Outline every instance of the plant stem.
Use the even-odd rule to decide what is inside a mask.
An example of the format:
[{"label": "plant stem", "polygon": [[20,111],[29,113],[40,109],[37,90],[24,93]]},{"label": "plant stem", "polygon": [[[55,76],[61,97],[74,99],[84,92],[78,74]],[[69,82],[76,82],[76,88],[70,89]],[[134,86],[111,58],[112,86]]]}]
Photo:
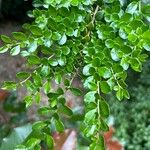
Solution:
[{"label": "plant stem", "polygon": [[93,24],[95,22],[95,18],[99,8],[98,4],[95,10],[93,15],[92,22]]},{"label": "plant stem", "polygon": [[[98,11],[99,7],[98,5],[97,5],[93,15],[92,19],[91,23],[92,21],[92,24],[94,24],[96,15]],[[91,32],[90,30],[87,35],[90,36]]]},{"label": "plant stem", "polygon": [[21,82],[20,83],[21,85],[27,81],[29,78],[30,80],[31,75],[30,73],[30,76]]},{"label": "plant stem", "polygon": [[115,76],[115,75],[112,68],[111,67],[111,71],[115,80],[116,80],[118,86],[122,89],[122,87],[119,83],[116,77]]}]

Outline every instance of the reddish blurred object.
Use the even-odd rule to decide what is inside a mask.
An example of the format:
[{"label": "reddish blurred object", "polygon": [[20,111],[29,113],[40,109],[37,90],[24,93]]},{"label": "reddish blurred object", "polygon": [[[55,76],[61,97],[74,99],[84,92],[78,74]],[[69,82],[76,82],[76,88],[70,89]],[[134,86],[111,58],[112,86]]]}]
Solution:
[{"label": "reddish blurred object", "polygon": [[68,130],[66,130],[62,133],[55,133],[53,136],[55,144],[54,149],[55,150],[75,150],[76,148],[77,137],[76,136],[76,131],[67,129]]},{"label": "reddish blurred object", "polygon": [[104,134],[105,141],[106,147],[107,150],[123,150],[123,146],[121,144],[121,142],[120,144],[118,140],[113,140],[112,138],[115,131],[113,127],[110,127],[110,130]]},{"label": "reddish blurred object", "polygon": [[0,89],[0,102],[5,100],[9,95],[9,92],[5,90]]},{"label": "reddish blurred object", "polygon": [[73,101],[72,100],[68,100],[67,102],[67,106],[71,108],[75,107],[74,106]]}]

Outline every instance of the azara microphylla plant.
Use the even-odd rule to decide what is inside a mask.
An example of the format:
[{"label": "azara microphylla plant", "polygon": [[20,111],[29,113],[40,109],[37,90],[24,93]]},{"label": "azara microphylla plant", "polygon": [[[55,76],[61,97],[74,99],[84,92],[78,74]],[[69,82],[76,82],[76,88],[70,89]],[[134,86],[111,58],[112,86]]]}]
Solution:
[{"label": "azara microphylla plant", "polygon": [[[106,122],[109,115],[109,107],[105,98],[105,94],[112,92],[116,93],[117,100],[127,99],[130,97],[127,89],[127,85],[125,81],[127,77],[127,71],[130,67],[134,70],[140,72],[143,64],[148,56],[145,51],[150,51],[150,34],[149,25],[150,5],[145,5],[139,0],[132,1],[120,0],[44,0],[42,1],[38,0],[34,2],[35,9],[29,15],[34,21],[29,24],[27,23],[23,25],[23,32],[13,32],[11,37],[1,35],[4,46],[0,48],[0,54],[9,51],[12,56],[20,55],[25,58],[30,71],[28,72],[20,72],[16,75],[20,82],[4,82],[3,89],[16,89],[17,87],[24,86],[27,88],[29,95],[24,98],[27,107],[31,106],[33,101],[39,103],[41,98],[40,91],[43,90],[49,99],[49,104],[45,106],[39,107],[38,114],[49,116],[46,120],[39,121],[33,124],[31,134],[22,145],[20,145],[15,149],[33,149],[40,150],[40,144],[43,140],[47,145],[48,149],[53,149],[53,140],[51,134],[53,126],[57,132],[62,132],[65,128],[60,116],[64,114],[71,118],[76,114],[67,106],[64,95],[66,91],[70,91],[76,96],[84,95],[84,110],[83,114],[77,114],[85,117],[77,117],[82,123],[80,129],[84,136],[90,140],[89,150],[101,150],[105,149],[103,137],[103,133],[109,129]],[[84,90],[73,87],[72,82],[79,75],[83,84]],[[61,86],[55,90],[51,87],[51,80],[55,80],[58,85],[64,83],[64,88]]]}]

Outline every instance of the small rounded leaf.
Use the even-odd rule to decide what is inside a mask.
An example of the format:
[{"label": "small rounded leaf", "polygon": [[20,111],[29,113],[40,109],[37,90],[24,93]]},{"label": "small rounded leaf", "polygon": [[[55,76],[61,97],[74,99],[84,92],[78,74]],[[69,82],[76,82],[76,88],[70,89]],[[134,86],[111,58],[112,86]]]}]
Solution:
[{"label": "small rounded leaf", "polygon": [[10,54],[13,56],[15,56],[19,54],[20,52],[20,45],[16,46],[15,47],[11,49]]}]

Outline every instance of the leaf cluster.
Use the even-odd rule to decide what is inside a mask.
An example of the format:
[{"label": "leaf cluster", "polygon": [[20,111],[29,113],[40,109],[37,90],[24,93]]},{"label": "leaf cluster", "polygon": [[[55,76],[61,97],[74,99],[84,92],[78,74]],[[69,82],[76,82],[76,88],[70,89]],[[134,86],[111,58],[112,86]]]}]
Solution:
[{"label": "leaf cluster", "polygon": [[[149,26],[145,21],[148,17],[147,6],[142,6],[141,1],[136,1],[124,3],[118,0],[68,0],[44,0],[44,2],[38,1],[34,2],[35,9],[28,15],[35,20],[30,24],[27,23],[23,25],[24,32],[16,32],[12,33],[12,37],[2,35],[1,38],[4,43],[4,46],[0,48],[0,54],[9,51],[12,56],[20,55],[26,58],[26,63],[32,68],[30,72],[23,72],[16,74],[20,81],[21,82],[5,82],[3,88],[6,89],[13,89],[19,86],[24,86],[29,90],[29,95],[24,98],[27,108],[35,102],[40,104],[41,97],[39,92],[43,89],[49,100],[49,104],[39,109],[39,114],[50,116],[48,120],[38,122],[33,125],[33,135],[19,148],[33,148],[42,141],[45,141],[51,150],[53,146],[53,141],[51,136],[49,134],[54,126],[55,131],[62,132],[65,128],[60,116],[63,113],[69,117],[74,115],[73,111],[67,106],[64,95],[67,91],[71,91],[75,95],[79,96],[84,94],[84,120],[82,121],[81,130],[84,135],[90,139],[91,143],[89,147],[91,150],[104,149],[103,132],[107,131],[108,127],[106,121],[109,115],[109,107],[104,97],[104,95],[115,91],[117,99],[121,101],[122,99],[131,97],[128,92],[126,83],[127,71],[130,67],[134,70],[140,72],[142,69],[142,65],[148,56],[144,50],[150,51],[150,33]],[[75,76],[79,76],[83,82],[86,94],[82,90],[72,86],[72,82]],[[51,81],[54,79],[58,85],[63,83],[65,87],[54,90],[51,86]],[[40,149],[40,147],[36,147],[36,149]]]}]

